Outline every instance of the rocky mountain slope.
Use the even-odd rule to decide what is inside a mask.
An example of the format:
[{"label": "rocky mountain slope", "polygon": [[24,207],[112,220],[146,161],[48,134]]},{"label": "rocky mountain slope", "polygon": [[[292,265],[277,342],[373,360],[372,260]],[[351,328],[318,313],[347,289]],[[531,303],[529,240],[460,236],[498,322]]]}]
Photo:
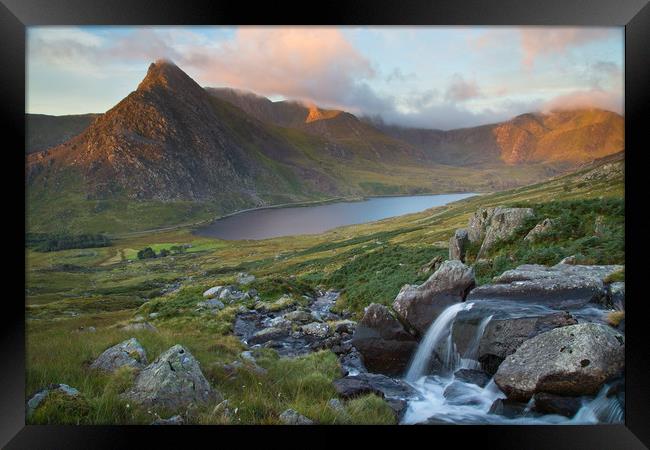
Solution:
[{"label": "rocky mountain slope", "polygon": [[59,145],[63,143],[84,131],[100,114],[88,114],[56,116],[40,114],[26,114],[26,131],[27,137],[26,142],[25,153],[31,153],[41,151]]}]

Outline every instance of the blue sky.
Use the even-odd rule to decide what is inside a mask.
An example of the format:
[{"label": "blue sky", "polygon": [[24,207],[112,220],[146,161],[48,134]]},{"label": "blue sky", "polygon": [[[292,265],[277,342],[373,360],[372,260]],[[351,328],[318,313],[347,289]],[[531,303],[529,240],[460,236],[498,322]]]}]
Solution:
[{"label": "blue sky", "polygon": [[623,113],[624,30],[619,28],[496,27],[111,27],[32,27],[28,29],[27,73],[27,112],[57,115],[107,111],[136,88],[151,62],[159,58],[169,58],[203,86],[227,86],[252,91],[276,100],[294,99],[374,117],[399,125],[448,129],[500,121],[525,112],[578,107],[599,107]]}]

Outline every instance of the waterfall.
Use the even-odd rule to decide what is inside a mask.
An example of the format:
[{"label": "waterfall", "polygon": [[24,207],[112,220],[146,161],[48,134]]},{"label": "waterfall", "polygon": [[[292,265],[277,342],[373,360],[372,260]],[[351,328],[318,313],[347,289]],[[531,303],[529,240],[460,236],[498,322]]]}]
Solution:
[{"label": "waterfall", "polygon": [[621,423],[624,419],[624,409],[614,395],[609,399],[606,394],[611,386],[606,384],[601,389],[596,397],[592,400],[584,404],[571,421],[574,423]]},{"label": "waterfall", "polygon": [[464,357],[460,361],[460,367],[467,369],[480,369],[480,364],[477,360],[478,349],[482,337],[488,324],[494,315],[489,316],[484,318],[480,323],[476,333],[473,339],[465,353]]},{"label": "waterfall", "polygon": [[[415,354],[410,363],[405,379],[408,381],[416,381],[424,375],[434,351],[443,340],[450,337],[451,326],[458,312],[465,310],[469,310],[473,305],[473,303],[457,303],[450,306],[443,311],[430,326],[419,345]],[[446,354],[441,356],[442,360],[448,363],[454,355],[448,354],[453,352],[453,343],[449,339],[446,348]]]}]

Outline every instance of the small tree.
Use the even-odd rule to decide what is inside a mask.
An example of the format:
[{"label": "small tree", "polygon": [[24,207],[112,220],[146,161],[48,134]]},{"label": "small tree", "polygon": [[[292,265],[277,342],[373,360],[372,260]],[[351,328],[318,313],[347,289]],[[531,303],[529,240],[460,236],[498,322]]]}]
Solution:
[{"label": "small tree", "polygon": [[160,258],[161,257],[165,257],[169,255],[171,253],[170,250],[166,249],[161,249],[159,253]]}]

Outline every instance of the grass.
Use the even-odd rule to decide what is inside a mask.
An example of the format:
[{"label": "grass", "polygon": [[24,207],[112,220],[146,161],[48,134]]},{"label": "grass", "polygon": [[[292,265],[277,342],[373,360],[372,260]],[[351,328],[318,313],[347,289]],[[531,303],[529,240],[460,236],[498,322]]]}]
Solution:
[{"label": "grass", "polygon": [[[336,395],[330,382],[341,375],[335,355],[325,350],[292,360],[278,358],[273,350],[266,349],[257,355],[259,365],[268,371],[263,376],[246,364],[233,375],[222,366],[238,359],[245,347],[231,332],[239,304],[229,305],[217,313],[197,311],[196,303],[203,300],[202,292],[211,286],[232,284],[238,272],[250,272],[257,280],[244,288],[257,290],[265,307],[272,309],[284,306],[276,302],[284,294],[294,303],[318,289],[340,288],[343,293],[335,309],[359,313],[371,302],[390,304],[403,284],[421,283],[427,276],[418,270],[435,256],[446,258],[448,241],[454,230],[466,226],[469,218],[478,208],[500,205],[533,207],[536,215],[511,239],[499,243],[484,256],[490,261],[474,266],[480,283],[488,282],[491,277],[521,263],[555,264],[563,257],[576,254],[580,262],[602,264],[624,264],[624,225],[623,179],[581,181],[587,170],[538,184],[469,198],[443,207],[366,224],[338,228],[319,235],[294,236],[257,241],[225,241],[195,236],[189,227],[145,233],[132,233],[128,225],[112,237],[112,247],[64,250],[44,253],[26,249],[27,397],[51,383],[65,383],[81,391],[80,405],[68,404],[65,399],[57,399],[32,420],[41,423],[151,423],[156,417],[155,411],[143,411],[123,401],[119,395],[132,383],[132,374],[121,372],[111,375],[88,371],[86,366],[106,348],[131,337],[139,338],[150,361],[174,344],[183,344],[197,358],[206,377],[228,400],[228,415],[225,405],[210,404],[196,410],[186,419],[191,423],[279,423],[279,415],[289,407],[320,423],[395,423],[394,414],[381,399],[371,395],[344,402],[345,413],[336,413],[326,403]],[[147,260],[133,259],[134,251],[150,246],[158,251],[178,244],[192,244],[185,253]],[[558,226],[540,242],[528,243],[521,239],[530,228],[548,216],[554,219]],[[140,314],[160,331],[126,332],[119,327]],[[624,280],[624,271],[614,274],[609,281]],[[469,263],[473,263],[477,248],[469,250]],[[78,332],[91,326],[95,327],[97,332]],[[253,300],[243,303],[253,308]]]}]

